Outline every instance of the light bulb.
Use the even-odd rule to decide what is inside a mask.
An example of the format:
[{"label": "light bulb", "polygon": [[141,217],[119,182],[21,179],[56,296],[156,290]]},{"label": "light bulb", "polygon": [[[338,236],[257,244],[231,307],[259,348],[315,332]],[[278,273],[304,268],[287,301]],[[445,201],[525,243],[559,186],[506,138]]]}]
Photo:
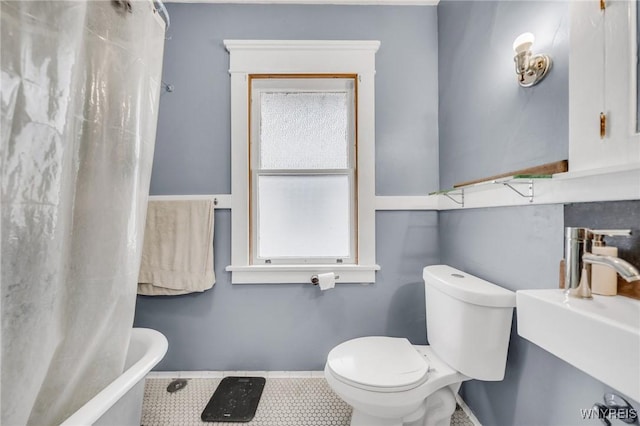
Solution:
[{"label": "light bulb", "polygon": [[513,44],[513,48],[516,53],[521,53],[530,50],[535,40],[535,38],[533,34],[529,32],[520,35],[516,38]]}]

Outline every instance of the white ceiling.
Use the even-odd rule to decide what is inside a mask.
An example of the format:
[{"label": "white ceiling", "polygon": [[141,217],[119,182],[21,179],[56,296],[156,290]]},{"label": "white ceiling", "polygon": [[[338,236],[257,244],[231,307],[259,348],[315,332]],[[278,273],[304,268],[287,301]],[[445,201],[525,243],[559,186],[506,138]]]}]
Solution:
[{"label": "white ceiling", "polygon": [[248,4],[319,4],[342,5],[409,5],[434,6],[438,4],[439,0],[166,0],[165,3],[225,3]]}]

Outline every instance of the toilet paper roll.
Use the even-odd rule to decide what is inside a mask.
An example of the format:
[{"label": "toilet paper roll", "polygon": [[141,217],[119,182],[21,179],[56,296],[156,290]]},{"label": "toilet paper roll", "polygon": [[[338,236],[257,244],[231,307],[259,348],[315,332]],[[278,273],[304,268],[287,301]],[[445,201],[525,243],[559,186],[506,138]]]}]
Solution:
[{"label": "toilet paper roll", "polygon": [[324,273],[318,274],[319,286],[322,291],[323,291],[334,288],[335,286],[335,273],[331,272],[327,273]]}]

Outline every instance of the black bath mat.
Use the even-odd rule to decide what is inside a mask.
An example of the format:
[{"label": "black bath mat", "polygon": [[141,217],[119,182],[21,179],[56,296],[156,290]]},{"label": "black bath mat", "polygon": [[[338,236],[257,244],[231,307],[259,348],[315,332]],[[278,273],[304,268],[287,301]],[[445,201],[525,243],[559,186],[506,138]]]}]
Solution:
[{"label": "black bath mat", "polygon": [[266,380],[262,377],[225,377],[220,383],[208,403],[201,416],[201,419],[206,422],[248,422],[252,420],[255,415]]}]

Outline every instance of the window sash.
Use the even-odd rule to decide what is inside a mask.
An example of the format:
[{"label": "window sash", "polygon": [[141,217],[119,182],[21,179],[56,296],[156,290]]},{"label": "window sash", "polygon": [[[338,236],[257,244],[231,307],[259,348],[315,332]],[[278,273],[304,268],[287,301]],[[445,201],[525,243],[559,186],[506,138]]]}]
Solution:
[{"label": "window sash", "polygon": [[[345,176],[348,178],[349,194],[349,250],[350,256],[345,256],[341,257],[335,256],[328,257],[318,256],[292,257],[288,256],[276,257],[269,257],[259,256],[259,240],[258,224],[260,220],[260,212],[258,211],[259,199],[260,193],[256,190],[252,191],[252,231],[252,264],[340,264],[357,264],[357,205],[354,194],[355,192],[355,170],[347,170],[339,172],[330,170],[326,171],[309,170],[304,171],[280,173],[269,170],[260,172],[256,171],[252,173],[252,180],[253,184],[257,189],[257,183],[260,176],[282,176],[286,177],[309,176]],[[313,245],[313,240],[308,243]]]},{"label": "window sash", "polygon": [[[353,98],[350,90],[331,87],[327,90],[290,89],[282,90],[262,89],[256,95],[256,108],[259,112],[259,126],[258,169],[274,169],[281,168],[294,169],[292,163],[297,163],[299,169],[325,169],[329,168],[346,169],[352,168],[350,151],[354,134],[353,111]],[[308,113],[315,109],[318,114],[321,108],[322,116],[314,116],[314,120],[310,122],[305,120],[296,122],[297,117],[285,117],[274,112],[288,104],[287,112],[293,112],[295,107],[306,109]],[[268,109],[263,111],[267,99],[279,100],[280,104],[271,104]],[[271,113],[275,121],[268,124],[261,122],[265,118],[265,114]],[[326,106],[339,108],[336,115],[332,117],[332,110]],[[323,108],[318,104],[309,104],[318,101],[328,104]],[[334,125],[340,126],[332,131]],[[307,113],[306,118],[312,117]]]},{"label": "window sash", "polygon": [[[249,84],[250,116],[250,202],[250,264],[256,265],[275,264],[357,264],[358,259],[357,192],[356,148],[357,144],[356,119],[357,109],[356,100],[356,76],[333,78],[327,75],[315,76],[282,75],[278,76],[250,76]],[[306,175],[347,175],[349,183],[349,215],[350,223],[349,248],[350,256],[341,258],[333,257],[277,257],[267,258],[258,256],[258,223],[259,219],[258,202],[258,180],[260,176],[304,176]],[[324,93],[338,91],[347,92],[349,101],[349,119],[347,160],[348,168],[340,169],[260,169],[260,128],[261,112],[260,94],[264,92],[311,92]]]}]

